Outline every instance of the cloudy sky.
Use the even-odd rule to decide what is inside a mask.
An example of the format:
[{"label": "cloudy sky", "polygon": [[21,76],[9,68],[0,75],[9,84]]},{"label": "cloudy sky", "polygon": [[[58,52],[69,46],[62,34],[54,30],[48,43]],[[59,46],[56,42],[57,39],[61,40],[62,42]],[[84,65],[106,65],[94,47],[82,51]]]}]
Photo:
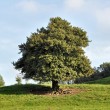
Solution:
[{"label": "cloudy sky", "polygon": [[89,46],[85,49],[87,55],[91,62],[93,67],[95,66],[96,67],[100,65],[101,63],[110,61],[110,0],[0,0],[0,73],[3,77],[5,81],[5,84],[8,85],[15,84],[15,78],[19,71],[15,70],[13,67],[12,62],[17,60],[20,56],[18,53],[19,51],[18,45],[25,42],[27,36],[30,36],[31,32],[35,32],[38,28],[42,27],[46,27],[51,17],[56,17],[58,16],[70,22],[73,26],[77,26],[82,28],[86,31],[87,31],[89,39],[92,41]]}]

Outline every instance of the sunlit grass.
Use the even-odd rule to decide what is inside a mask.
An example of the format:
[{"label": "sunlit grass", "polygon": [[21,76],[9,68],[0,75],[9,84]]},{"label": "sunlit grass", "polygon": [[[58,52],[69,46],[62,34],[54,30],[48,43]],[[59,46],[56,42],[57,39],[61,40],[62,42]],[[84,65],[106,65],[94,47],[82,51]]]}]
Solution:
[{"label": "sunlit grass", "polygon": [[0,110],[37,110],[109,110],[110,108],[110,85],[96,84],[75,84],[73,85],[60,85],[62,89],[63,88],[78,88],[84,90],[83,92],[77,94],[71,95],[61,95],[57,96],[47,95],[35,95],[30,93],[30,90],[33,89],[37,90],[38,89],[43,89],[45,90],[51,88],[48,86],[30,85],[21,85],[17,86],[17,85],[5,87],[1,87],[0,90]]}]

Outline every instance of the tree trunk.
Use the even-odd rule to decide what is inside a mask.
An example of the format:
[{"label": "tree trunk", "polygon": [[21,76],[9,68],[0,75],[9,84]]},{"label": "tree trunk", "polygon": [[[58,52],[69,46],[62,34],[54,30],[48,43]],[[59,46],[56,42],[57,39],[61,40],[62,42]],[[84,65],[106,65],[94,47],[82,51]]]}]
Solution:
[{"label": "tree trunk", "polygon": [[52,90],[54,91],[58,91],[59,89],[58,81],[52,80]]}]

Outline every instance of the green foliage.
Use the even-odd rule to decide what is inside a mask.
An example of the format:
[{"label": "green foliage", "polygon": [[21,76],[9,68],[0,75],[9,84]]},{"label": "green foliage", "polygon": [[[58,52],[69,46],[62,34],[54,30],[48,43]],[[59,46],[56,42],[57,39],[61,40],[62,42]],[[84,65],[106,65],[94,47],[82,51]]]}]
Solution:
[{"label": "green foliage", "polygon": [[85,31],[83,29],[76,27],[71,26],[69,22],[65,20],[63,20],[59,17],[55,17],[57,18],[51,18],[49,23],[47,27],[45,28],[38,29],[37,32],[32,33],[30,37],[28,37],[26,43],[19,45],[20,53],[22,53],[22,57],[16,62],[13,63],[16,69],[20,70],[21,72],[24,76],[24,78],[30,78],[35,80],[44,81],[50,81],[54,80],[57,81],[74,79],[77,77],[84,76],[88,76],[93,73],[93,69],[91,67],[89,59],[84,55],[84,51],[83,49],[88,46],[89,41]]},{"label": "green foliage", "polygon": [[[58,96],[49,96],[35,95],[31,94],[28,92],[30,89],[39,88],[39,85],[17,85],[4,87],[0,87],[0,108],[3,110],[37,110],[35,109],[40,110],[109,110],[110,108],[110,85],[91,84],[90,84],[77,84],[79,85],[74,85],[66,86],[64,87],[71,88],[79,88],[85,91],[80,93],[79,94]],[[22,93],[20,92],[21,90],[22,92]],[[62,87],[63,89],[63,86]],[[30,94],[27,94],[28,93]]]},{"label": "green foliage", "polygon": [[101,63],[100,67],[97,68],[97,71],[103,76],[101,77],[106,77],[110,76],[110,62],[106,62],[102,64]]},{"label": "green foliage", "polygon": [[16,79],[18,85],[20,85],[22,81],[21,77],[19,76],[17,76]]},{"label": "green foliage", "polygon": [[[110,75],[110,62],[106,62],[102,64],[99,66],[100,67],[94,68],[94,74],[93,74],[88,77],[82,77],[75,80],[75,83],[81,83],[91,81],[95,82],[93,81],[100,79],[107,77],[109,77]],[[99,80],[99,81],[100,81],[101,80]]]},{"label": "green foliage", "polygon": [[0,86],[4,86],[5,84],[5,83],[2,76],[0,74]]}]

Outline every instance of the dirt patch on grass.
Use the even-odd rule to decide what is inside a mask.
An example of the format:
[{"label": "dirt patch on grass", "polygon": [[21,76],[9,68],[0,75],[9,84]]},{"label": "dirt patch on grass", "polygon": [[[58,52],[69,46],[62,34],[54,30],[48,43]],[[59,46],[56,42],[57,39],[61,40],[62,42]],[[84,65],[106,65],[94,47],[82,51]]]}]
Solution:
[{"label": "dirt patch on grass", "polygon": [[49,90],[45,91],[41,90],[43,91],[39,90],[40,91],[33,90],[29,92],[33,94],[36,95],[46,95],[51,96],[52,94],[52,96],[65,95],[73,95],[78,94],[82,92],[85,92],[87,90],[84,90],[76,88],[66,88],[64,89],[59,89],[59,91],[55,91]]}]

